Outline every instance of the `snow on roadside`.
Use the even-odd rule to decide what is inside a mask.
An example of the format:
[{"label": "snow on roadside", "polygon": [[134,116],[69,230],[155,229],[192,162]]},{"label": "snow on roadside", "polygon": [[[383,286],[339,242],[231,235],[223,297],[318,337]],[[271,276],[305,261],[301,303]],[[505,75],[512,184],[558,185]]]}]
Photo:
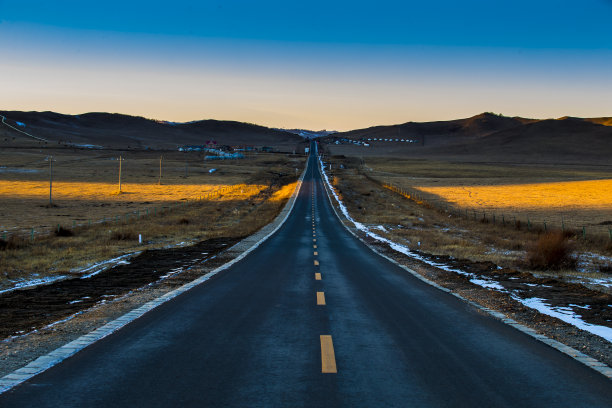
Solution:
[{"label": "snow on roadside", "polygon": [[386,244],[394,250],[412,258],[418,260],[434,267],[466,276],[475,284],[488,289],[492,289],[506,292],[502,285],[494,280],[478,277],[474,274],[470,273],[454,268],[442,263],[433,261],[413,252],[407,247],[392,241],[379,235],[374,233],[363,224],[356,221],[350,216],[347,209],[334,190],[325,171],[325,167],[319,157],[320,166],[324,180],[339,206],[342,213],[350,222],[354,224],[357,229],[363,232],[368,236],[378,241]]},{"label": "snow on roadside", "polygon": [[101,272],[117,265],[123,264],[127,264],[131,263],[125,259],[127,259],[139,255],[141,251],[130,253],[114,258],[102,261],[91,265],[83,269],[71,270],[73,272],[85,274],[81,279],[86,279],[96,275]]},{"label": "snow on roadside", "polygon": [[537,310],[541,313],[557,318],[565,322],[575,326],[581,329],[592,333],[601,337],[610,342],[612,342],[612,328],[604,326],[590,324],[585,322],[569,307],[555,307],[548,304],[541,298],[531,298],[523,299],[516,296],[511,296],[516,300],[520,302],[524,305],[533,309]]},{"label": "snow on roadside", "polygon": [[[338,204],[341,212],[359,230],[363,232],[368,236],[378,241],[386,244],[392,249],[403,254],[432,266],[449,272],[453,272],[468,277],[473,284],[492,290],[505,293],[509,293],[500,282],[470,273],[461,270],[442,263],[433,261],[413,252],[409,248],[374,233],[363,224],[356,221],[350,216],[346,207],[340,199],[333,188],[325,171],[325,167],[319,156],[320,167],[323,178],[329,190]],[[541,313],[557,318],[578,328],[601,337],[612,343],[612,328],[604,326],[590,324],[586,322],[569,307],[554,307],[547,304],[544,299],[538,298],[532,298],[522,299],[515,293],[511,293],[512,298],[518,301],[524,305]]]},{"label": "snow on roadside", "polygon": [[[81,273],[86,275],[79,277],[83,279],[89,278],[113,266],[121,264],[129,264],[129,262],[125,259],[136,256],[142,252],[140,251],[132,253],[126,254],[115,258],[102,261],[91,265],[83,269],[77,269],[69,271],[72,273]],[[8,293],[16,290],[36,287],[37,286],[47,285],[70,277],[67,275],[58,275],[54,276],[24,280],[11,281],[14,285],[6,289],[0,290],[0,294]]]},{"label": "snow on roadside", "polygon": [[16,284],[8,289],[0,290],[0,294],[11,292],[15,290],[28,288],[52,283],[56,281],[65,279],[68,277],[65,275],[58,275],[60,276],[47,277],[21,281],[12,281]]}]

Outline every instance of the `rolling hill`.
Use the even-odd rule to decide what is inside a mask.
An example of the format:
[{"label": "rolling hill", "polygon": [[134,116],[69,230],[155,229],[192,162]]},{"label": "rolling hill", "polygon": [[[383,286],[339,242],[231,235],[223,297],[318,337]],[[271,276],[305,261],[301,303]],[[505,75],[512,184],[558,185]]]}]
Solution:
[{"label": "rolling hill", "polygon": [[[272,146],[282,150],[291,150],[298,144],[303,142],[303,138],[289,132],[241,122],[231,121],[205,120],[183,123],[159,121],[127,115],[106,113],[88,113],[80,115],[67,115],[51,112],[0,111],[0,115],[6,116],[8,123],[31,134],[48,140],[48,143],[117,148],[136,148],[173,149],[181,145],[200,145],[209,140],[215,140],[218,145],[243,145]],[[27,137],[3,125],[0,130],[1,138],[17,137],[21,140],[27,139]]]},{"label": "rolling hill", "polygon": [[[447,121],[414,123],[410,122],[398,125],[380,126],[337,133],[323,139],[330,144],[340,140],[340,145],[335,149],[336,153],[343,153],[342,140],[365,140],[371,146],[367,147],[348,145],[344,149],[360,149],[359,155],[421,156],[440,156],[482,161],[531,161],[551,163],[564,161],[590,163],[609,163],[612,153],[612,118],[577,118],[569,117],[541,120],[516,117],[506,117],[489,113],[484,113],[479,115],[465,119]],[[414,141],[412,143],[402,143],[401,139]]]}]

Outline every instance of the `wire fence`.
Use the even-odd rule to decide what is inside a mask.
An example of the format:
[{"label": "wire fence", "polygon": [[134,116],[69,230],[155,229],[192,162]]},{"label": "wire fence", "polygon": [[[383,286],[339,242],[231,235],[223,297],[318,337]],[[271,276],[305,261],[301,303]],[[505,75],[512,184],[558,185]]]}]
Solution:
[{"label": "wire fence", "polygon": [[532,217],[523,213],[510,211],[505,212],[472,208],[463,208],[450,204],[444,200],[431,197],[414,188],[400,187],[388,182],[382,182],[366,175],[370,180],[418,204],[458,217],[476,222],[501,226],[537,232],[544,232],[558,230],[584,238],[582,239],[608,237],[612,242],[612,228],[605,225],[586,225],[578,223],[571,219],[566,220],[563,216],[551,217]]}]

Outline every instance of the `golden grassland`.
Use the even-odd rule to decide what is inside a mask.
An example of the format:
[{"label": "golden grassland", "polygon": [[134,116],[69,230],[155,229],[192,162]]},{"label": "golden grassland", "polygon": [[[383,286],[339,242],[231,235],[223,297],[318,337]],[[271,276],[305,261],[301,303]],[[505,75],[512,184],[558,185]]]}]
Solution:
[{"label": "golden grassland", "polygon": [[[98,160],[99,167],[89,165],[96,159],[83,160],[79,157],[60,157],[54,172],[54,201],[58,207],[48,207],[48,186],[38,173],[0,173],[0,225],[14,225],[8,234],[9,248],[0,252],[0,287],[9,287],[11,281],[57,275],[69,275],[88,265],[129,252],[162,247],[180,242],[191,242],[218,237],[240,237],[250,235],[271,221],[281,209],[296,187],[296,180],[304,166],[305,158],[284,155],[266,154],[246,160],[227,163],[214,163],[214,167],[194,160],[188,178],[184,177],[184,155],[173,162],[166,158],[166,173],[161,185],[149,182],[150,167],[156,165],[151,155],[132,153],[130,181],[122,185],[123,194],[117,194],[117,185],[102,180],[105,158]],[[9,165],[15,168],[32,168],[31,156],[25,155]],[[36,237],[32,242],[28,235],[15,233],[26,224],[28,228],[35,227]],[[57,224],[72,231],[73,236],[58,237],[53,234]],[[211,167],[217,169],[213,174],[207,172]],[[138,243],[138,235],[142,235],[143,243]],[[83,221],[93,219],[91,225]],[[132,214],[129,218],[123,217],[126,213]]]},{"label": "golden grassland", "polygon": [[[54,182],[53,187],[53,201],[75,200],[82,201],[102,201],[123,202],[136,201],[162,203],[198,199],[220,190],[240,186],[245,197],[256,194],[263,189],[266,185],[228,184],[192,184],[166,185],[138,183],[123,184],[121,193],[119,193],[117,184],[94,182]],[[0,199],[36,199],[42,202],[49,199],[49,182],[39,181],[16,181],[0,180]]]},{"label": "golden grassland", "polygon": [[477,208],[489,210],[514,209],[560,209],[567,208],[612,210],[612,179],[600,180],[542,183],[484,186],[473,185],[463,186],[415,187],[418,190],[433,194],[445,200],[462,208]]},{"label": "golden grassland", "polygon": [[[137,211],[141,213],[157,211],[160,207],[195,199],[234,200],[246,199],[261,192],[281,174],[296,176],[296,170],[303,167],[304,159],[280,154],[259,153],[250,155],[245,160],[205,162],[202,154],[194,153],[163,152],[161,185],[159,175],[160,154],[143,151],[139,152],[78,151],[67,149],[51,151],[26,150],[0,152],[0,237],[17,233],[25,234],[34,229],[35,233],[47,232],[59,225],[70,227],[123,216]],[[45,159],[50,155],[54,155],[52,196],[54,205],[49,207],[49,164]],[[118,194],[118,156],[123,157],[121,194]]]},{"label": "golden grassland", "polygon": [[366,173],[375,179],[409,190],[416,191],[429,203],[439,208],[449,205],[462,211],[468,210],[468,214],[478,213],[476,217],[481,218],[489,212],[489,220],[494,213],[498,219],[513,220],[538,224],[541,229],[545,222],[547,228],[570,228],[580,230],[584,227],[588,233],[607,236],[612,223],[612,168],[600,166],[596,167],[544,166],[509,165],[468,163],[455,163],[436,161],[367,159],[364,165]]},{"label": "golden grassland", "polygon": [[275,202],[286,200],[288,199],[295,190],[297,186],[297,182],[294,182],[281,187],[280,189],[273,193],[271,197],[270,196],[270,201]]},{"label": "golden grassland", "polygon": [[[524,270],[530,270],[526,263],[526,253],[537,241],[542,233],[541,229],[527,229],[524,223],[520,229],[508,223],[504,226],[490,222],[485,223],[464,217],[458,217],[425,204],[416,202],[384,188],[348,160],[344,162],[344,168],[332,166],[331,174],[333,182],[353,218],[375,230],[379,234],[416,250],[435,255],[450,256],[456,259],[465,259],[476,262],[491,262],[502,267]],[[582,272],[567,270],[544,272],[540,271],[531,271],[541,275],[577,277],[581,279],[602,278],[610,275],[599,270],[610,266],[607,260],[612,254],[612,244],[607,235],[602,235],[583,239],[579,236],[569,238],[578,253],[598,254],[585,261]],[[377,229],[380,225],[385,229]]]}]

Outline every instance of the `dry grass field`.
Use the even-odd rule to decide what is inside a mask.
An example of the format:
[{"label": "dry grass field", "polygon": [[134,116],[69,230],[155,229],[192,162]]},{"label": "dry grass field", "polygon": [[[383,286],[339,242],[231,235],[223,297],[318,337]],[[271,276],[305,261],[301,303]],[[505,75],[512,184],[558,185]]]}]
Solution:
[{"label": "dry grass field", "polygon": [[592,167],[503,165],[412,160],[367,159],[365,165],[369,174],[376,179],[390,183],[404,189],[419,192],[426,201],[439,208],[453,208],[480,218],[485,214],[490,220],[495,213],[497,220],[520,221],[525,224],[530,223],[542,229],[545,223],[548,228],[563,228],[580,230],[584,227],[587,233],[592,235],[607,236],[612,225],[612,168],[603,166]]},{"label": "dry grass field", "polygon": [[[598,189],[609,188],[610,172],[605,168],[574,168],[514,166],[384,158],[328,157],[324,160],[332,165],[329,174],[352,216],[375,232],[412,249],[436,256],[449,256],[454,259],[472,262],[488,262],[506,268],[528,271],[540,276],[564,277],[571,281],[578,280],[588,284],[602,279],[609,282],[609,269],[612,264],[612,243],[608,234],[609,222],[612,218],[609,202],[609,190],[598,194]],[[544,234],[543,227],[536,218],[537,214],[548,220],[548,231],[561,227],[561,219],[555,225],[554,218],[563,216],[568,231],[572,224],[586,224],[587,239],[583,239],[581,229],[574,229],[575,235],[570,234],[568,244],[576,256],[576,265],[546,270],[529,265],[529,254]],[[478,202],[471,201],[468,193],[459,196],[458,203],[471,206],[466,217],[462,206],[460,211],[440,196],[444,191],[462,191],[466,186],[477,186],[487,192],[489,200],[483,204],[494,203],[505,215],[505,226],[499,213],[494,224],[491,211],[484,220]],[[590,203],[590,207],[571,206],[563,197],[553,193],[560,190],[545,187],[559,184],[572,186],[573,199],[582,199],[581,186],[590,186],[590,194],[585,201]],[[523,201],[513,206],[506,202],[505,194],[511,193],[519,195],[548,193],[548,201]],[[391,183],[418,194],[420,199],[412,200],[383,187],[382,183]],[[431,188],[440,188],[439,195],[424,191]],[[531,216],[531,229],[527,225],[524,216]],[[531,202],[537,202],[540,206],[527,206]],[[521,224],[513,222],[514,213]]]},{"label": "dry grass field", "polygon": [[[144,214],[175,203],[207,197],[213,192],[232,188],[234,195],[241,194],[246,199],[267,187],[276,174],[283,173],[295,175],[295,167],[302,168],[302,160],[287,159],[287,155],[264,153],[253,154],[243,160],[207,162],[199,153],[166,152],[162,154],[162,177],[159,185],[159,170],[160,154],[145,152],[117,152],[76,150],[59,150],[53,151],[23,150],[17,151],[5,150],[0,153],[0,235],[25,234],[34,229],[35,233],[45,233],[60,225],[68,227],[75,225],[93,223],[138,211]],[[54,205],[49,207],[49,164],[46,158],[50,155],[54,155],[52,196]],[[121,194],[118,194],[118,181],[119,163],[117,159],[122,155],[122,179]],[[239,189],[232,187],[240,185]]]},{"label": "dry grass field", "polygon": [[[118,194],[118,186],[114,179],[118,172],[118,161],[109,159],[116,155],[98,151],[54,151],[54,163],[53,206],[48,206],[48,164],[40,152],[0,152],[0,239],[6,234],[5,248],[0,248],[0,290],[20,281],[78,274],[83,267],[130,252],[188,243],[219,237],[242,237],[252,234],[275,217],[295,188],[295,181],[304,166],[305,157],[282,154],[259,154],[237,161],[205,162],[196,154],[171,152],[164,154],[161,185],[155,183],[159,177],[159,155],[143,152],[128,152],[122,167],[123,174],[122,193]],[[67,236],[55,236],[57,225],[68,231]],[[35,240],[29,239],[32,227],[35,232]],[[185,178],[185,162],[189,168]],[[138,243],[139,234],[144,242]]]}]

